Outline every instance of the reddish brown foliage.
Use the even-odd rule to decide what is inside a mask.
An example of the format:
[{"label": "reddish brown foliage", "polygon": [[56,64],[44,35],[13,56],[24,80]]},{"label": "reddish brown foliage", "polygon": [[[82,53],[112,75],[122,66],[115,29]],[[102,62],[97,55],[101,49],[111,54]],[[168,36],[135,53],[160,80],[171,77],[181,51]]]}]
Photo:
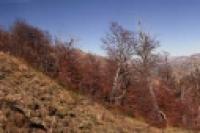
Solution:
[{"label": "reddish brown foliage", "polygon": [[[5,31],[0,28],[0,50],[14,55],[24,59],[34,67],[41,71],[58,80],[63,84],[87,94],[94,98],[105,102],[109,102],[109,95],[113,86],[113,82],[117,68],[117,62],[114,60],[101,57],[90,54],[86,54],[74,47],[74,41],[73,39],[67,42],[56,41],[54,46],[48,33],[43,31],[36,27],[29,25],[22,21],[17,21],[12,27],[10,31]],[[158,80],[159,84],[155,85],[154,88],[159,108],[166,114],[168,124],[179,126],[184,125],[183,120],[183,116],[185,115],[188,121],[195,121],[194,119],[188,120],[189,117],[200,116],[198,113],[198,104],[193,105],[192,100],[183,102],[177,94],[176,82],[173,78],[171,70],[172,69],[162,68],[157,76],[159,76]],[[127,89],[126,96],[122,100],[122,104],[118,107],[125,112],[133,116],[144,116],[148,122],[155,126],[164,127],[166,126],[166,122],[162,122],[158,113],[153,107],[154,102],[150,94],[148,84],[144,84],[141,79],[145,75],[151,72],[152,66],[147,68],[139,67],[143,65],[146,67],[153,64],[152,63],[146,64],[145,60],[144,63],[138,67],[149,71],[138,76],[138,72],[134,71],[133,76],[134,80],[131,81],[131,85]],[[194,74],[182,79],[184,84],[183,85],[186,89],[194,85],[194,84],[185,81],[192,79],[197,84],[199,83],[199,79],[194,78]],[[196,93],[192,93],[185,95],[185,99],[193,97]],[[197,103],[198,99],[192,99]],[[138,51],[140,55],[142,51]]]}]

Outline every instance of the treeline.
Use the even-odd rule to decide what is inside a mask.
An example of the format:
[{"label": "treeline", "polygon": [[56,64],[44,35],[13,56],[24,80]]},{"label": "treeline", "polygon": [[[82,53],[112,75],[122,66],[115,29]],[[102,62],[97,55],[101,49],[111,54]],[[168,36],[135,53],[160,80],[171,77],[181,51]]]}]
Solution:
[{"label": "treeline", "polygon": [[66,86],[89,95],[94,99],[99,100],[111,106],[117,107],[123,111],[133,116],[143,116],[147,122],[155,126],[162,127],[166,127],[167,125],[182,126],[189,128],[194,128],[198,129],[200,126],[200,73],[198,66],[191,74],[182,76],[179,80],[174,75],[173,69],[169,63],[167,54],[158,54],[156,51],[159,45],[159,43],[147,33],[143,31],[133,32],[124,28],[120,25],[116,23],[111,23],[110,30],[102,40],[103,44],[103,47],[107,53],[107,57],[103,57],[83,52],[76,47],[76,42],[73,38],[66,42],[61,41],[57,39],[53,40],[48,32],[43,31],[36,27],[30,25],[23,21],[16,21],[11,27],[9,31],[4,30],[2,27],[0,30],[0,50],[21,58],[25,60],[34,67],[60,82]]}]

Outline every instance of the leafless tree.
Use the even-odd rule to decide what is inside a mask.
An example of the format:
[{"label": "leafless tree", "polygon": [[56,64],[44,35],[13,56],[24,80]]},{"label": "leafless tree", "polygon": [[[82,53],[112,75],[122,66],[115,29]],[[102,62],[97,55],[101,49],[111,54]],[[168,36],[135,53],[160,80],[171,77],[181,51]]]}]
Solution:
[{"label": "leafless tree", "polygon": [[133,66],[135,70],[136,73],[137,71],[138,81],[143,86],[139,89],[142,89],[141,93],[142,92],[147,93],[147,95],[150,98],[147,104],[153,105],[151,106],[152,114],[151,113],[153,121],[157,121],[157,124],[155,125],[166,125],[166,119],[163,119],[160,114],[161,111],[158,105],[156,97],[153,79],[155,79],[154,76],[155,69],[157,66],[158,60],[158,56],[156,53],[156,49],[158,48],[159,44],[158,42],[147,33],[142,31],[139,31],[137,40],[137,44],[135,48],[136,54],[133,62]]},{"label": "leafless tree", "polygon": [[144,81],[150,79],[152,75],[153,69],[156,65],[158,60],[158,56],[155,53],[156,48],[159,46],[158,42],[153,39],[152,39],[150,35],[142,31],[140,31],[138,35],[138,37],[136,49],[136,57],[135,61],[136,63],[134,64],[135,68],[139,74],[141,79],[142,80]]},{"label": "leafless tree", "polygon": [[189,127],[192,128],[199,128],[200,126],[200,110],[199,112],[200,104],[200,72],[200,68],[196,67],[190,74],[183,76],[180,82],[181,92],[181,101],[186,105],[186,109],[182,117],[183,123],[184,124]]},{"label": "leafless tree", "polygon": [[112,90],[110,96],[110,100],[115,102],[116,104],[120,104],[121,100],[125,95],[130,82],[130,75],[129,64],[135,51],[135,48],[136,44],[133,32],[123,28],[123,27],[116,23],[112,23],[110,29],[110,31],[103,40],[104,48],[106,51],[110,59],[115,61],[117,65],[117,68],[116,73],[114,78]]},{"label": "leafless tree", "polygon": [[177,83],[175,76],[173,72],[173,69],[169,61],[169,53],[167,52],[163,52],[163,53],[160,58],[161,58],[159,63],[158,74],[159,77],[164,85],[166,85],[168,88],[177,93],[178,92],[180,92],[180,90],[178,90],[176,86],[177,86],[176,81]]},{"label": "leafless tree", "polygon": [[65,81],[65,83],[69,85],[73,88],[79,88],[81,77],[81,75],[79,71],[80,64],[79,63],[79,58],[78,51],[75,46],[76,45],[75,40],[73,38],[69,40],[71,41],[66,42],[56,41],[56,47],[55,47],[57,55],[58,55],[59,60],[58,62],[60,70],[59,71],[59,78],[64,81]]}]

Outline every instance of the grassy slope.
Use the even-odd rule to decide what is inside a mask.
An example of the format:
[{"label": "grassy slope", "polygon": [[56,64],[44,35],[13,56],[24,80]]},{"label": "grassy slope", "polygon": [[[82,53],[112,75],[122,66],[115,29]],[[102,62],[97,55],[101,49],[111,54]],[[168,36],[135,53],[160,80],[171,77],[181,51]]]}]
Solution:
[{"label": "grassy slope", "polygon": [[[90,100],[83,96],[68,90],[69,89],[64,88],[46,76],[39,72],[38,72],[31,68],[23,62],[11,56],[6,54],[0,53],[0,132],[20,133],[25,132],[53,132],[58,133],[62,131],[65,133],[77,133],[81,132],[86,133],[131,133],[135,132],[146,133],[146,132],[153,133],[160,133],[161,131],[157,129],[152,127],[147,129],[148,125],[133,119],[132,118],[115,113],[115,114],[107,110],[102,106]],[[185,133],[178,129],[168,128],[170,129],[166,129],[166,133]]]}]

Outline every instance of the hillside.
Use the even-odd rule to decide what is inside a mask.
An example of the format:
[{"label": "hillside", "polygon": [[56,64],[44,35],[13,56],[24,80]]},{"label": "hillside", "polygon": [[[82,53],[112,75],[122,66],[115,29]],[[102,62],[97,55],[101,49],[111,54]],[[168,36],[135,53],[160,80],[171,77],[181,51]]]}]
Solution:
[{"label": "hillside", "polygon": [[[0,133],[7,132],[11,133],[36,132],[53,132],[57,133],[61,132],[68,133],[114,133],[134,133],[132,132],[145,133],[147,132],[152,133],[161,132],[161,130],[151,127],[149,129],[147,124],[143,123],[126,116],[122,116],[121,114],[117,113],[114,114],[110,111],[106,110],[103,106],[96,103],[92,101],[81,95],[71,91],[61,86],[54,81],[49,78],[41,73],[31,68],[22,61],[4,53],[0,53]],[[171,133],[175,132],[177,133],[179,132],[183,133],[183,131],[176,129],[170,128],[165,131]]]}]

